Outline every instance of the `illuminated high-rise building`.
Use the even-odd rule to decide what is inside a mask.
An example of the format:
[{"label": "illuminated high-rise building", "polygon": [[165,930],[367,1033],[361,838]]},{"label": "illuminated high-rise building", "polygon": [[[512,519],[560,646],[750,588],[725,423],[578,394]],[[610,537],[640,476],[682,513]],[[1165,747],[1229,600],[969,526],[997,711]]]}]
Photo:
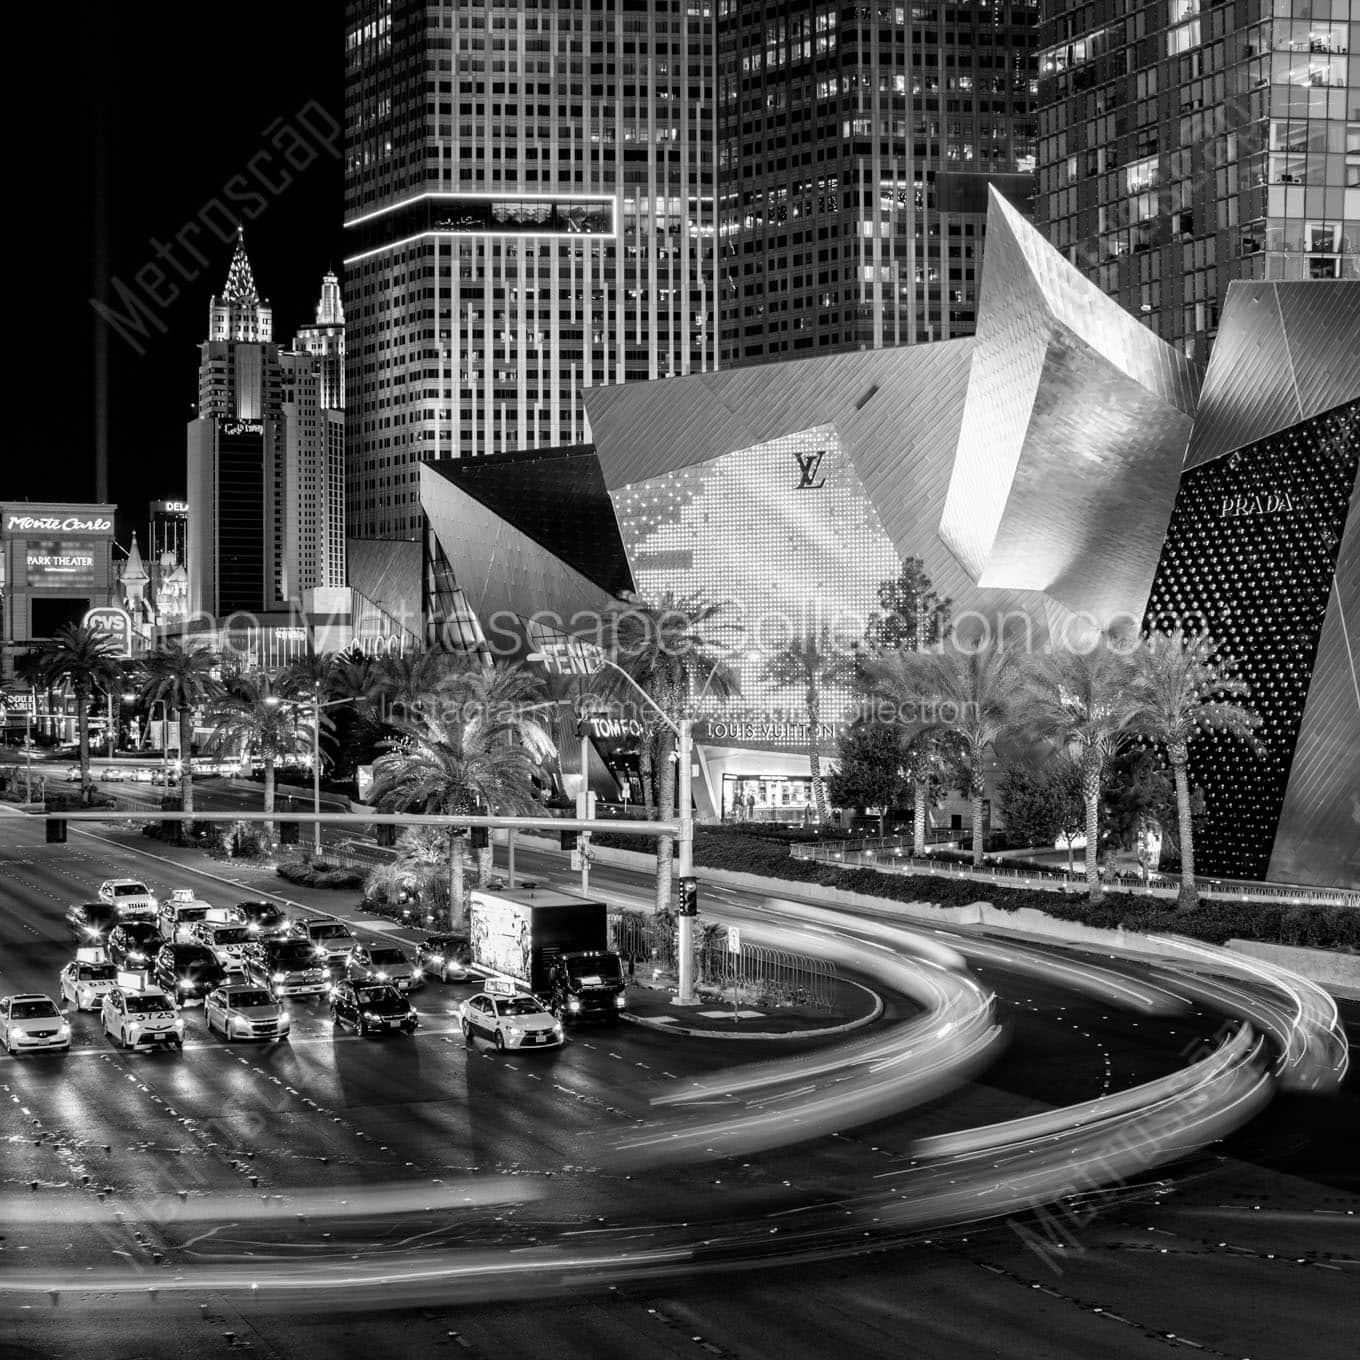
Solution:
[{"label": "illuminated high-rise building", "polygon": [[1046,0],[1041,17],[1037,221],[1054,245],[1156,332],[1204,363],[1231,280],[1334,280],[1360,277],[1360,70],[1360,25],[1351,0]]},{"label": "illuminated high-rise building", "polygon": [[344,412],[332,402],[343,400],[344,328],[338,286],[333,274],[325,277],[315,326],[300,328],[294,350],[283,349],[272,341],[272,312],[259,296],[242,240],[237,243],[224,292],[210,304],[210,337],[201,347],[198,415],[188,428],[188,532],[189,610],[221,617],[239,611],[253,613],[292,604],[308,589],[344,586]]},{"label": "illuminated high-rise building", "polygon": [[719,82],[720,360],[723,366],[821,351],[874,348],[973,334],[989,182],[1012,201],[1025,202],[1033,191],[1036,0],[989,4],[904,3],[851,7],[819,0],[719,0]]},{"label": "illuminated high-rise building", "polygon": [[717,17],[711,0],[628,4],[457,4],[447,0],[349,0],[346,11],[346,289],[348,296],[348,515],[352,536],[417,538],[420,530],[419,467],[425,460],[583,443],[589,436],[581,391],[596,385],[709,370],[717,365],[714,63]]}]

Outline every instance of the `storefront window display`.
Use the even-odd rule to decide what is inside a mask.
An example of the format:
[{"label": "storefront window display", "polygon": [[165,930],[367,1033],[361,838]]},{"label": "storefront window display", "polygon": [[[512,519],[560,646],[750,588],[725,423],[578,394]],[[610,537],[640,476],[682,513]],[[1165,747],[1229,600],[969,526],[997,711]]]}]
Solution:
[{"label": "storefront window display", "polygon": [[722,797],[722,817],[726,821],[802,822],[812,815],[811,779],[783,776],[745,776],[728,774],[723,776]]}]

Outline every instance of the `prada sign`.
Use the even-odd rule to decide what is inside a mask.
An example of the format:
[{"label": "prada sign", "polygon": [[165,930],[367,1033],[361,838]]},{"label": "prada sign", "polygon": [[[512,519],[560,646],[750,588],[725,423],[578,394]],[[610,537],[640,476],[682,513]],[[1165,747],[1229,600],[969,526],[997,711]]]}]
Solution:
[{"label": "prada sign", "polygon": [[1293,512],[1302,503],[1286,491],[1228,495],[1221,496],[1219,516],[1224,519],[1268,516]]}]

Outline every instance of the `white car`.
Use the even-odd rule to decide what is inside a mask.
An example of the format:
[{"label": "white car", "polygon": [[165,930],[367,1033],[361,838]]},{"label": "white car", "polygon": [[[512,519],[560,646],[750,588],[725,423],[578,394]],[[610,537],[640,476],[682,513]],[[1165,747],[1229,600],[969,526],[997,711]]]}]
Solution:
[{"label": "white car", "polygon": [[465,1001],[460,1008],[460,1020],[463,1036],[470,1042],[477,1033],[492,1040],[499,1049],[560,1046],[564,1043],[563,1026],[535,997],[523,993],[503,994],[488,991],[479,993]]},{"label": "white car", "polygon": [[71,1029],[60,1009],[49,997],[39,994],[22,994],[0,998],[0,1038],[6,1051],[12,1055],[22,1052],[49,1050],[69,1050],[71,1041]]},{"label": "white car", "polygon": [[223,985],[213,990],[205,1000],[205,1024],[210,1033],[216,1028],[228,1042],[236,1039],[288,1039],[291,1023],[289,1011],[264,987],[247,983]]},{"label": "white car", "polygon": [[158,900],[145,883],[139,880],[127,879],[110,879],[102,882],[97,893],[100,898],[113,904],[122,916],[150,917],[155,916],[159,908]]},{"label": "white car", "polygon": [[138,990],[116,987],[103,997],[101,1008],[101,1024],[105,1034],[125,1047],[136,1048],[161,1044],[169,1044],[182,1049],[185,1024],[173,1000],[163,992],[156,990]]},{"label": "white car", "polygon": [[246,967],[246,949],[258,939],[245,924],[227,923],[206,919],[193,924],[190,934],[190,941],[202,945],[211,951],[223,968],[230,972],[235,971],[244,972]]},{"label": "white car", "polygon": [[75,1006],[78,1011],[91,1011],[102,1005],[102,998],[116,986],[117,971],[103,949],[81,949],[74,960],[66,965],[59,973],[59,988],[62,999]]},{"label": "white car", "polygon": [[157,918],[159,932],[165,941],[171,943],[189,943],[195,940],[195,930],[198,924],[209,919],[221,910],[196,897],[191,889],[175,889],[168,900],[161,904]]}]

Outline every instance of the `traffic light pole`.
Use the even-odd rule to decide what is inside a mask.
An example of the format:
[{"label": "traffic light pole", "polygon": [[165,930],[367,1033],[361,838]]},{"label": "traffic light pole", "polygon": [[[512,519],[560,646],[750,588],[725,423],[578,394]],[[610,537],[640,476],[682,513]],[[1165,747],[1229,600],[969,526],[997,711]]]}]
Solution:
[{"label": "traffic light pole", "polygon": [[[693,833],[694,829],[692,797],[692,720],[683,717],[678,724],[678,760],[677,781],[679,834],[677,838],[678,873],[682,883],[693,875]],[[685,1006],[697,1004],[694,994],[694,915],[682,914],[678,916],[679,930],[678,992],[674,1004]]]}]

